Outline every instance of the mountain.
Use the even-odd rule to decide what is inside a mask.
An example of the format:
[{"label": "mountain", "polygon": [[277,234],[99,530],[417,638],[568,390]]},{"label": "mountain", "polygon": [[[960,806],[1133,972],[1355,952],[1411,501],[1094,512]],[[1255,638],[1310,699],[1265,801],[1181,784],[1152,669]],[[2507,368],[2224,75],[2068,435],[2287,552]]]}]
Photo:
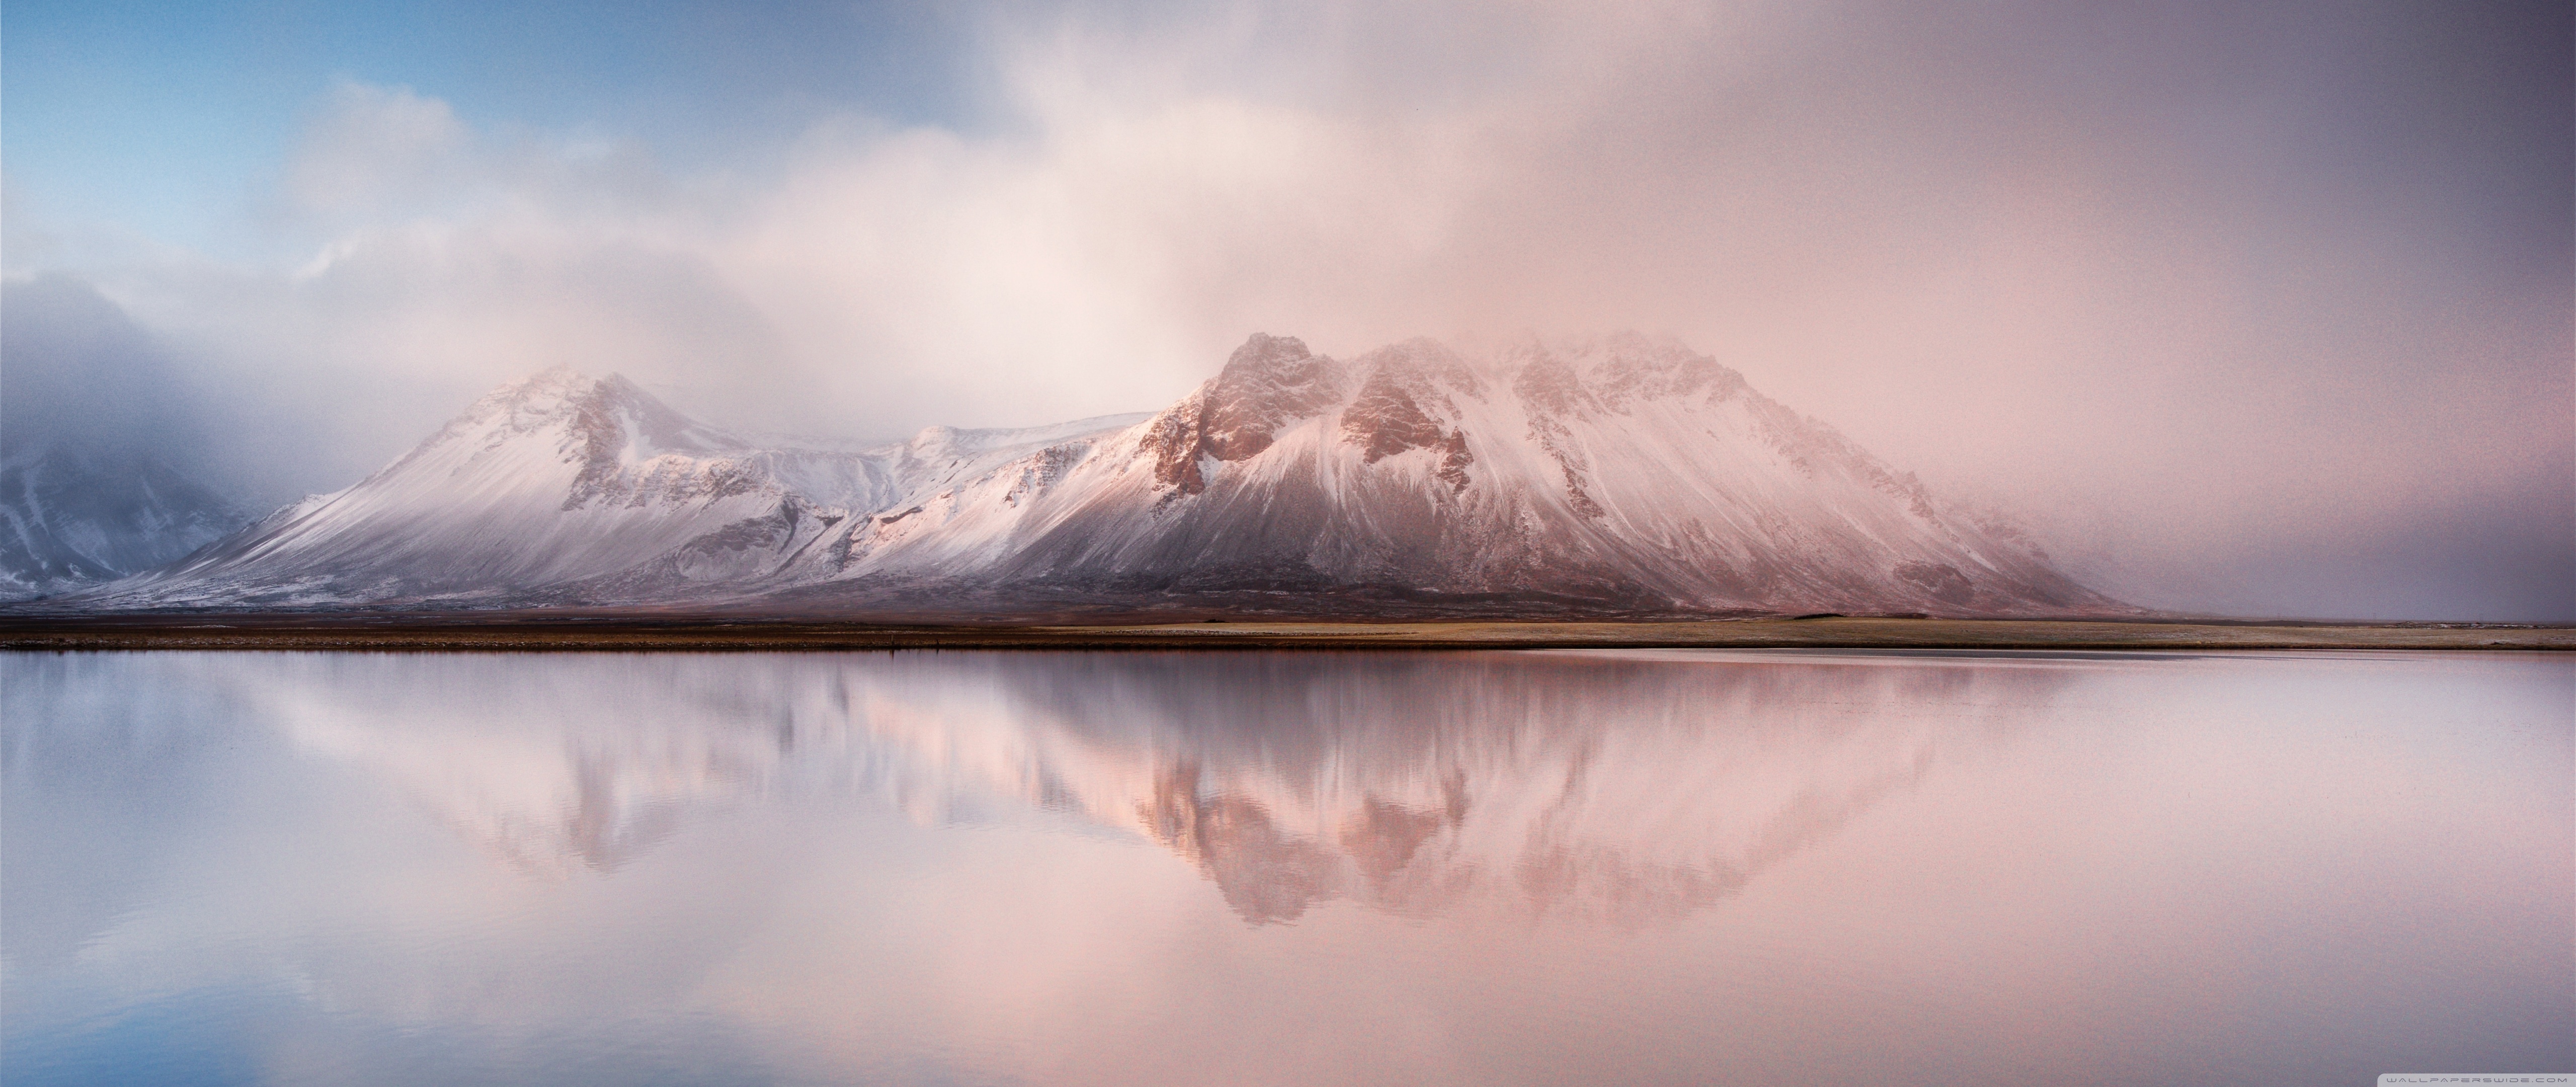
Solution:
[{"label": "mountain", "polygon": [[161,566],[242,527],[252,518],[228,496],[240,481],[223,472],[192,407],[195,394],[157,343],[110,301],[79,280],[57,274],[0,280],[0,600],[66,592]]},{"label": "mountain", "polygon": [[73,590],[164,565],[241,528],[250,519],[233,504],[163,458],[69,445],[12,450],[0,457],[0,600]]},{"label": "mountain", "polygon": [[1035,608],[1191,608],[1345,614],[1511,614],[1810,611],[2017,614],[2128,610],[2066,578],[2012,532],[1944,513],[1917,481],[1749,387],[1740,374],[1678,344],[1628,334],[1593,340],[1521,340],[1477,355],[1418,339],[1344,361],[1314,354],[1294,338],[1255,335],[1198,391],[1158,413],[1009,431],[926,430],[908,442],[868,446],[758,441],[691,422],[627,381],[555,370],[491,394],[418,448],[354,487],[293,506],[179,564],[87,594],[94,606],[499,606],[578,603],[728,603],[807,611],[991,612]]},{"label": "mountain", "polygon": [[109,606],[311,607],[347,604],[461,606],[678,600],[760,586],[854,515],[890,507],[930,481],[1115,421],[1013,432],[931,429],[907,443],[852,448],[761,442],[687,419],[621,376],[596,379],[559,367],[487,395],[409,453],[347,490],[308,498],[179,563],[89,595]]},{"label": "mountain", "polygon": [[1897,473],[1832,431],[1753,391],[1738,373],[1676,344],[1626,334],[1595,341],[1522,341],[1478,359],[1425,339],[1385,348],[1345,363],[1311,353],[1295,339],[1255,335],[1205,387],[1128,432],[1051,452],[851,529],[848,545],[815,552],[813,581],[862,574],[963,577],[1118,595],[1247,591],[1304,594],[1366,590],[1387,599],[1507,597],[1603,608],[1786,611],[2048,612],[2118,606],[2068,580],[2020,540],[1942,514],[1914,477]]}]

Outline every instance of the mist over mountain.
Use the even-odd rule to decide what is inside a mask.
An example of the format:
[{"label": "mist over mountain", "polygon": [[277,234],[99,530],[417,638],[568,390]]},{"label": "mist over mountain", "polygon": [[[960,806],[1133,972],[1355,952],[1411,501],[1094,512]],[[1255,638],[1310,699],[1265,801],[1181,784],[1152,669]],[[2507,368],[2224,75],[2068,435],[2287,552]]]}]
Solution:
[{"label": "mist over mountain", "polygon": [[[656,64],[608,64],[595,19],[566,11],[493,13],[387,39],[455,62],[418,67],[342,54],[340,32],[288,10],[168,11],[172,49],[229,40],[260,65],[174,69],[164,48],[118,53],[148,21],[90,4],[28,12],[12,42],[0,276],[95,283],[185,369],[210,434],[261,510],[366,476],[489,388],[558,364],[625,376],[700,420],[745,429],[890,438],[926,423],[1011,428],[1173,403],[1252,329],[1286,330],[1341,360],[1411,335],[1642,328],[1690,342],[1954,500],[2012,510],[2079,579],[2139,604],[2188,612],[2387,619],[2576,620],[2576,235],[2567,4],[1901,4],[1284,4],[1168,6],[1053,0],[1032,4],[711,6],[765,44],[745,49],[693,22]],[[93,75],[107,70],[138,106],[102,110]]]},{"label": "mist over mountain", "polygon": [[209,464],[211,445],[176,368],[153,341],[114,305],[75,279],[53,276],[0,283],[0,596],[56,592],[161,566],[239,528],[251,519],[233,479]]},{"label": "mist over mountain", "polygon": [[1158,413],[1011,430],[927,429],[906,442],[855,445],[752,438],[689,420],[628,380],[555,369],[492,392],[414,450],[355,486],[295,504],[173,566],[66,598],[67,606],[114,608],[502,607],[684,603],[824,612],[1007,614],[1054,609],[1207,609],[1270,614],[1608,614],[1853,612],[2012,615],[2134,611],[2070,579],[2011,527],[1946,512],[1920,482],[1750,387],[1740,374],[1676,342],[1636,336],[1512,340],[1467,350],[1419,338],[1341,361],[1291,338],[1254,334],[1202,388]]}]

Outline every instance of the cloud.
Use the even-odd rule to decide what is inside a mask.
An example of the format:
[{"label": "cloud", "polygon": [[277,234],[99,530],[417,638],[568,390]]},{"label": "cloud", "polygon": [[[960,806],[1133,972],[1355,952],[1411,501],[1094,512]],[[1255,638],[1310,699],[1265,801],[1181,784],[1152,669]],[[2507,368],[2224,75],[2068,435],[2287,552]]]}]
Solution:
[{"label": "cloud", "polygon": [[[420,91],[345,83],[326,95],[268,213],[311,256],[279,267],[132,259],[83,270],[169,341],[316,430],[309,488],[339,485],[408,444],[484,387],[555,362],[629,373],[703,415],[756,427],[892,436],[931,423],[1015,425],[1159,406],[1185,392],[1249,331],[1293,334],[1340,353],[1416,334],[1629,328],[1675,333],[1950,493],[2016,508],[2117,589],[2162,606],[2431,613],[2422,585],[2480,615],[2576,615],[2576,384],[2571,382],[2569,129],[2561,12],[2504,7],[2441,16],[2350,5],[1991,5],[1938,11],[1883,4],[1523,4],[987,7],[978,44],[990,98],[973,124],[894,126],[855,108],[823,118],[775,157],[687,175],[665,169],[645,144],[475,122]],[[2414,583],[2391,550],[2443,560]]]},{"label": "cloud", "polygon": [[299,210],[318,213],[343,213],[435,199],[466,181],[475,167],[476,137],[444,101],[421,97],[408,88],[383,88],[344,80],[330,91],[325,108],[309,129],[284,181],[284,196]]},{"label": "cloud", "polygon": [[61,448],[125,470],[156,457],[179,465],[208,455],[214,444],[201,415],[192,409],[187,370],[166,349],[119,308],[80,280],[60,274],[0,282],[0,399],[0,453],[9,456]]}]

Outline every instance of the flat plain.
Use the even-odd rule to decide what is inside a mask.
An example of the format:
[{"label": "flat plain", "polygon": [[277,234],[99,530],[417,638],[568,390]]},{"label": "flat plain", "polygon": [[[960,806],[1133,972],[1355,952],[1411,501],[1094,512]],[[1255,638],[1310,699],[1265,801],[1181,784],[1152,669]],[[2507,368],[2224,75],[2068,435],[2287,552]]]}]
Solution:
[{"label": "flat plain", "polygon": [[2576,650],[2576,627],[2494,624],[2358,624],[2239,621],[2143,621],[1836,617],[1662,621],[1568,621],[1379,622],[1266,620],[1068,624],[1043,623],[980,624],[612,614],[560,615],[305,614],[0,617],[0,649],[12,650],[719,651],[1041,648],[1159,650],[1630,648],[1727,648],[2038,650]]}]

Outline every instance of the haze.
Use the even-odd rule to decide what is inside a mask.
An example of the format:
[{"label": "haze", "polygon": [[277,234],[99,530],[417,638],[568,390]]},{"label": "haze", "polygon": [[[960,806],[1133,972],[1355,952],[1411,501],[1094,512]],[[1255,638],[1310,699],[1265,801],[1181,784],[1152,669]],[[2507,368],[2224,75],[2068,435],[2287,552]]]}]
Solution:
[{"label": "haze", "polygon": [[1259,330],[1346,355],[1409,336],[1633,329],[1676,335],[1959,501],[2002,507],[2038,531],[2074,574],[2141,605],[2253,615],[2576,620],[2576,207],[2571,16],[2566,4],[1746,4],[858,5],[420,5],[328,12],[271,4],[154,9],[12,1],[5,44],[6,280],[0,390],[11,443],[58,434],[183,448],[256,507],[346,485],[411,446],[487,388],[557,363],[629,374],[690,413],[737,426],[877,438],[931,425],[1012,426],[1163,407]]}]

